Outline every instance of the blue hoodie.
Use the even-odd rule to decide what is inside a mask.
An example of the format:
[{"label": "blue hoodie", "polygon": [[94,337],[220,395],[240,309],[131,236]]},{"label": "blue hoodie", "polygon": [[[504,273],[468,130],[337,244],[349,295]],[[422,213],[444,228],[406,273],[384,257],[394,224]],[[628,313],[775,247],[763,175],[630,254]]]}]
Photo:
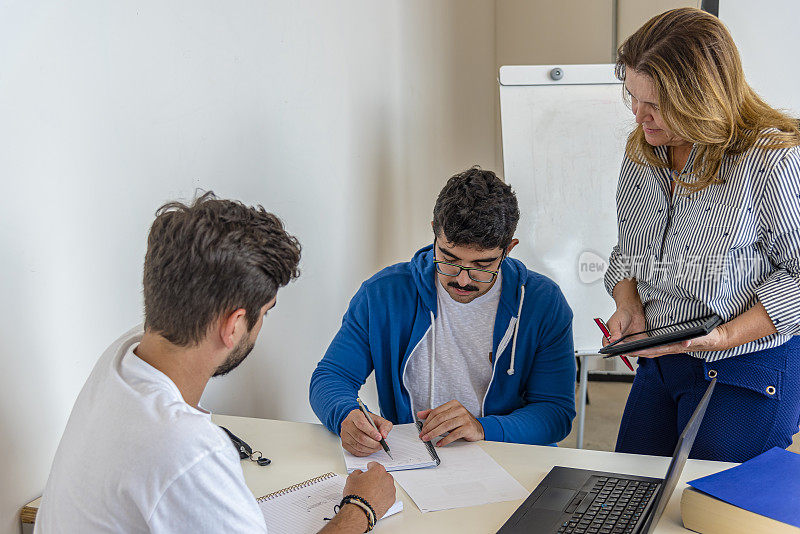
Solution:
[{"label": "blue hoodie", "polygon": [[[576,372],[572,333],[572,312],[558,286],[549,278],[526,269],[520,261],[507,257],[502,263],[502,288],[494,325],[493,345],[495,357],[492,378],[483,401],[483,417],[477,418],[483,427],[486,440],[534,444],[549,444],[562,440],[570,431],[575,412],[574,387]],[[416,253],[412,261],[387,267],[363,283],[351,301],[340,329],[312,375],[310,386],[310,403],[317,416],[330,431],[339,434],[342,421],[358,405],[356,400],[359,390],[371,372],[375,371],[381,415],[395,424],[415,422],[410,405],[409,390],[403,382],[404,369],[415,347],[426,335],[437,312],[436,280],[432,249],[431,244]]]}]

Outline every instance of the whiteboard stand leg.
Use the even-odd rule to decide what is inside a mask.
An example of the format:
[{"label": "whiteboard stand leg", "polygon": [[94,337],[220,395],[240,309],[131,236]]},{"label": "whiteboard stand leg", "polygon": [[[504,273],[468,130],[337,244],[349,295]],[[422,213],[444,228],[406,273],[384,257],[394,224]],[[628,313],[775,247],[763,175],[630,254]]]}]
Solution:
[{"label": "whiteboard stand leg", "polygon": [[578,415],[577,440],[576,445],[578,449],[583,449],[585,416],[587,393],[588,369],[586,360],[584,357],[581,362],[581,366],[579,382],[579,406]]}]

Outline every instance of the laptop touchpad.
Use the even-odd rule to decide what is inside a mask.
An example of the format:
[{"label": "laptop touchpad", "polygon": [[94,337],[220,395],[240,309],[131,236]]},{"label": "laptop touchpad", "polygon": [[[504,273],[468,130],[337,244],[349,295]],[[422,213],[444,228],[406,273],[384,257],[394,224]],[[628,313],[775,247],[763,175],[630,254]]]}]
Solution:
[{"label": "laptop touchpad", "polygon": [[552,487],[548,487],[535,503],[535,508],[562,511],[577,493],[576,490],[567,489]]}]

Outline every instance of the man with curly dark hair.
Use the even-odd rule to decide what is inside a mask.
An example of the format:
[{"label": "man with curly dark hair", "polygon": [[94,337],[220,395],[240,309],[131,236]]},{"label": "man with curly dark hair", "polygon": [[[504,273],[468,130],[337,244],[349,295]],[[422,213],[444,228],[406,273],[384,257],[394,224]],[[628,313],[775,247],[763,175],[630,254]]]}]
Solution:
[{"label": "man with curly dark hair", "polygon": [[[572,333],[572,312],[558,286],[547,277],[528,270],[521,262],[508,256],[519,240],[513,239],[520,213],[515,193],[492,172],[474,167],[451,177],[439,195],[432,214],[433,244],[420,249],[411,261],[390,266],[364,282],[351,302],[340,329],[311,377],[310,399],[313,410],[330,431],[340,435],[344,449],[355,455],[366,456],[382,448],[379,441],[390,433],[393,424],[426,420],[419,436],[426,441],[447,433],[439,443],[440,447],[458,439],[550,444],[561,440],[569,433],[574,415],[574,389],[575,367]],[[373,429],[355,401],[359,390],[374,369],[382,416],[374,416],[378,429]]]},{"label": "man with curly dark hair", "polygon": [[[190,205],[174,202],[161,206],[150,231],[143,272],[145,322],[117,339],[99,359],[77,399],[54,460],[35,525],[35,533],[133,532],[266,533],[265,519],[244,480],[239,455],[228,435],[211,421],[211,415],[198,404],[209,379],[233,371],[251,352],[268,310],[275,306],[277,291],[299,275],[300,244],[286,231],[280,219],[260,206],[251,208],[237,201],[218,199],[209,191]],[[372,505],[376,518],[380,518],[395,500],[394,480],[378,463],[370,463],[368,471],[351,473],[345,484],[345,495],[356,494]],[[371,520],[360,506],[345,503],[323,531],[327,533],[364,533]]]}]

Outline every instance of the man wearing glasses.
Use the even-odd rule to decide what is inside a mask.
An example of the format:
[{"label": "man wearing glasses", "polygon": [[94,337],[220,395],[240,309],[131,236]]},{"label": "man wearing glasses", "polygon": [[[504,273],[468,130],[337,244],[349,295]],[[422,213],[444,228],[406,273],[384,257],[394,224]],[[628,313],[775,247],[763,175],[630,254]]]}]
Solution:
[{"label": "man wearing glasses", "polygon": [[[568,435],[573,417],[575,366],[571,324],[573,314],[555,282],[526,268],[521,262],[508,256],[518,241],[513,237],[520,214],[515,193],[492,172],[473,168],[451,177],[437,198],[432,219],[434,242],[418,251],[410,262],[390,266],[364,282],[351,302],[340,329],[311,377],[310,399],[313,410],[329,430],[340,435],[344,449],[362,457],[382,449],[379,440],[388,436],[393,424],[425,420],[420,436],[425,441],[446,434],[439,443],[441,447],[458,439],[502,441],[535,444],[552,444]],[[376,377],[381,416],[373,415],[377,431],[358,408],[357,393],[373,370]]]}]

